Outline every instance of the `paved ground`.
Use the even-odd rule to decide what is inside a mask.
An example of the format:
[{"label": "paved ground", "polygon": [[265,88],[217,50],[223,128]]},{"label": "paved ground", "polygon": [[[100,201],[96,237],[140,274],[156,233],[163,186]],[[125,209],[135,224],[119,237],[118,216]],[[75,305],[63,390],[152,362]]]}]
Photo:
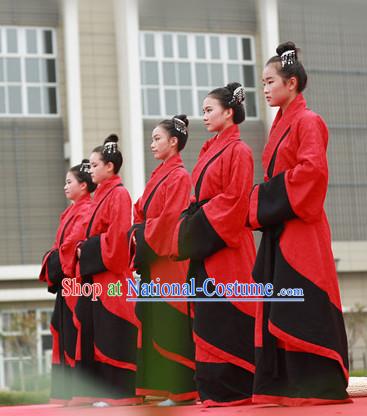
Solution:
[{"label": "paved ground", "polygon": [[242,406],[223,408],[205,408],[201,405],[181,406],[166,408],[157,407],[154,403],[148,405],[138,406],[113,407],[101,409],[89,407],[61,407],[57,405],[41,405],[0,407],[0,416],[89,416],[212,416],[309,416],[367,416],[367,397],[353,399],[355,401],[350,404],[317,406],[290,408],[267,405],[263,406],[259,405]]}]

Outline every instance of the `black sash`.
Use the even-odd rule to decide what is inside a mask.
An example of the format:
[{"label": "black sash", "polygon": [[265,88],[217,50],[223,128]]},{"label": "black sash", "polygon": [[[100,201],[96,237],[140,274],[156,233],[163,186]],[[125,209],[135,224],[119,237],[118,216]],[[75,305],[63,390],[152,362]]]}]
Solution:
[{"label": "black sash", "polygon": [[[201,172],[195,187],[195,197],[196,201],[191,203],[187,209],[180,214],[180,219],[186,216],[190,216],[194,214],[204,205],[210,200],[207,199],[199,201],[200,192],[203,179],[206,172],[211,163],[212,163],[232,144],[237,142],[230,142],[222,149],[209,160],[204,167]],[[202,261],[198,260],[190,260],[190,264],[189,269],[187,276],[187,283],[192,274],[191,271],[193,269],[198,269]],[[192,333],[191,310],[193,306],[189,299],[187,299],[187,312],[189,323],[189,328],[190,338],[192,338]]]},{"label": "black sash", "polygon": [[181,219],[186,216],[189,216],[194,214],[205,204],[210,200],[206,199],[199,202],[199,197],[202,183],[204,176],[210,164],[214,162],[229,146],[236,142],[230,142],[222,149],[209,160],[204,167],[201,172],[195,187],[195,202],[191,202],[188,208],[181,213],[180,218]]},{"label": "black sash", "polygon": [[124,185],[121,183],[116,185],[103,197],[103,198],[98,204],[92,216],[88,226],[86,234],[86,238],[89,238],[90,233],[93,223],[97,211],[101,205],[105,200],[107,197],[114,189]]},{"label": "black sash", "polygon": [[59,246],[61,246],[63,242],[64,238],[64,235],[67,227],[71,221],[74,217],[76,215],[73,215],[66,223],[63,229],[59,242]]},{"label": "black sash", "polygon": [[196,201],[200,201],[199,200],[200,191],[203,179],[206,172],[211,163],[215,161],[231,144],[236,143],[237,142],[230,142],[222,149],[209,160],[202,170],[198,180],[195,187],[195,193]]},{"label": "black sash", "polygon": [[291,127],[288,127],[288,128],[281,138],[274,151],[268,168],[267,173],[267,174],[270,179],[273,175],[274,168],[277,152],[280,145],[284,139],[285,139],[289,132]]},{"label": "black sash", "polygon": [[173,169],[164,176],[158,183],[154,188],[150,194],[144,205],[143,209],[144,215],[144,219],[146,219],[147,211],[152,200],[154,195],[159,187],[163,182],[173,171],[179,167],[184,167],[181,165]]},{"label": "black sash", "polygon": [[[262,230],[263,234],[257,254],[253,270],[253,274],[254,280],[258,283],[273,283],[274,270],[275,266],[275,252],[277,244],[284,226],[282,223],[271,227],[264,227]],[[271,305],[268,301],[263,303],[263,320],[262,325],[263,347],[263,365],[267,370],[270,376],[276,379],[279,375],[278,359],[277,340],[268,330],[268,320],[270,315]],[[280,145],[290,132],[290,127],[288,127],[274,150],[267,172],[268,177],[272,179],[277,152]]]},{"label": "black sash", "polygon": [[48,291],[51,293],[57,293],[61,288],[60,284],[64,277],[60,260],[59,253],[59,249],[63,243],[65,232],[68,226],[74,217],[73,214],[64,225],[62,233],[58,242],[58,248],[51,251],[47,260],[47,265],[49,276],[49,280],[52,284],[52,286],[49,286]]}]

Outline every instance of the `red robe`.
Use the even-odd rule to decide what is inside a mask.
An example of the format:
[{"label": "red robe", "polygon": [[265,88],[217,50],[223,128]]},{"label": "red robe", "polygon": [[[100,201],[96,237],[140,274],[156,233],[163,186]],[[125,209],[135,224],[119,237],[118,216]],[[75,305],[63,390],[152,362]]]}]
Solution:
[{"label": "red robe", "polygon": [[[102,285],[102,293],[94,303],[90,297],[80,297],[76,309],[76,320],[78,328],[78,335],[76,355],[79,385],[72,403],[84,403],[102,400],[112,405],[135,404],[141,401],[135,397],[136,357],[137,339],[139,323],[135,314],[135,304],[126,301],[127,285],[126,279],[132,277],[128,264],[128,248],[127,233],[131,225],[131,200],[127,190],[122,186],[120,177],[116,175],[104,181],[97,187],[87,222],[87,237],[80,246],[81,252],[79,263],[80,274],[84,283],[98,283]],[[109,284],[121,282],[121,294],[115,291],[116,296],[108,296]]]},{"label": "red robe", "polygon": [[257,370],[255,377],[254,400],[260,403],[268,402],[290,405],[316,404],[347,400],[348,362],[347,343],[334,259],[331,247],[330,229],[324,209],[328,178],[328,170],[326,153],[328,137],[327,127],[320,116],[307,109],[304,97],[300,93],[283,114],[279,111],[274,121],[268,142],[265,147],[262,160],[265,173],[265,182],[254,187],[250,201],[249,222],[254,229],[262,227],[263,235],[253,274],[254,279],[259,282],[272,282],[276,293],[283,288],[303,288],[305,302],[295,303],[275,303],[259,304],[256,319],[256,337],[255,341]]},{"label": "red robe", "polygon": [[74,325],[73,318],[77,297],[73,296],[62,296],[62,281],[64,277],[75,277],[75,249],[78,242],[83,236],[81,225],[90,208],[91,200],[89,193],[71,205],[63,212],[60,218],[60,224],[58,228],[55,241],[50,251],[46,253],[43,259],[41,272],[39,278],[43,281],[47,282],[50,292],[57,294],[54,310],[51,321],[50,328],[53,338],[52,367],[52,380],[51,401],[58,401],[68,400],[72,397],[71,382],[72,375],[70,368],[75,366],[75,350],[77,331]]},{"label": "red robe", "polygon": [[[173,243],[173,254],[181,258],[190,258],[189,277],[195,277],[198,285],[208,277],[215,278],[216,283],[251,282],[251,272],[255,257],[255,248],[252,232],[246,226],[245,222],[248,211],[248,200],[253,182],[253,161],[251,149],[241,140],[238,125],[233,125],[219,135],[208,140],[203,146],[191,177],[195,188],[195,198],[176,228]],[[255,370],[253,344],[255,307],[253,303],[229,302],[218,303],[200,302],[195,303],[194,332],[196,347],[196,381],[201,400],[208,405],[227,405],[251,402],[253,374]]]},{"label": "red robe", "polygon": [[[142,344],[138,351],[138,364],[137,393],[144,395],[159,395],[168,397],[176,401],[193,399],[197,397],[195,385],[193,380],[195,364],[194,359],[194,345],[192,340],[191,327],[187,303],[173,302],[155,303],[141,303],[137,305],[137,313],[142,324]],[[134,234],[137,239],[137,256],[141,255],[145,264],[141,267],[142,281],[148,282],[159,278],[161,283],[185,283],[188,267],[188,261],[176,262],[170,258],[173,233],[181,212],[188,206],[191,190],[191,179],[183,164],[181,156],[177,154],[158,166],[153,172],[142,196],[136,203],[134,207]],[[144,246],[150,251],[151,261],[147,261],[149,254],[143,252]],[[141,242],[137,227],[141,230]]]}]

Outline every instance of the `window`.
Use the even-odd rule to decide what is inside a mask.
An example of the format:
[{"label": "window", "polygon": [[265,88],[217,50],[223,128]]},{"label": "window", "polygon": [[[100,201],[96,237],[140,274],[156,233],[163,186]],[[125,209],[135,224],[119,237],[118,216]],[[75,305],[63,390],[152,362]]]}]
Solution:
[{"label": "window", "polygon": [[49,328],[52,310],[48,309],[38,309],[36,310],[24,310],[2,311],[0,317],[0,388],[8,387],[25,389],[23,384],[28,380],[28,382],[38,374],[50,372],[50,361],[52,345],[52,339]]},{"label": "window", "polygon": [[200,117],[202,113],[202,101],[210,90],[225,85],[229,82],[237,81],[246,87],[246,112],[249,119],[258,117],[256,86],[254,38],[235,35],[159,32],[140,32],[140,55],[143,113],[145,117],[162,117],[182,113],[195,117]]},{"label": "window", "polygon": [[30,117],[35,116],[58,115],[57,90],[56,51],[56,38],[55,29],[46,28],[0,27],[0,116],[25,116]]}]

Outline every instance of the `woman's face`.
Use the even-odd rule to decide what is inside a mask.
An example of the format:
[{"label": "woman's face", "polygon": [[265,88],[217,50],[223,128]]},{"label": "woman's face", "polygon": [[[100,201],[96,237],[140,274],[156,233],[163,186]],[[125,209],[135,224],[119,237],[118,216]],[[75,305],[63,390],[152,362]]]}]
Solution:
[{"label": "woman's face", "polygon": [[157,126],[152,133],[152,137],[151,150],[155,159],[164,161],[168,159],[172,156],[177,153],[177,137],[170,137],[170,136],[166,129],[161,126]]},{"label": "woman's face", "polygon": [[282,107],[288,104],[290,100],[294,98],[293,96],[294,92],[293,83],[289,80],[285,80],[278,74],[276,65],[280,64],[270,64],[265,67],[263,73],[263,89],[266,100],[270,107]]},{"label": "woman's face", "polygon": [[233,109],[224,109],[219,100],[208,95],[204,100],[203,105],[203,121],[205,126],[209,132],[220,132],[233,123]]},{"label": "woman's face", "polygon": [[96,184],[99,184],[105,180],[113,176],[113,163],[111,162],[105,163],[101,158],[101,154],[97,152],[92,152],[90,159],[90,163],[91,169],[90,169],[92,181]]},{"label": "woman's face", "polygon": [[86,187],[87,187],[85,182],[81,183],[79,183],[73,173],[69,171],[66,175],[64,190],[66,198],[72,201],[77,201],[86,191]]}]

